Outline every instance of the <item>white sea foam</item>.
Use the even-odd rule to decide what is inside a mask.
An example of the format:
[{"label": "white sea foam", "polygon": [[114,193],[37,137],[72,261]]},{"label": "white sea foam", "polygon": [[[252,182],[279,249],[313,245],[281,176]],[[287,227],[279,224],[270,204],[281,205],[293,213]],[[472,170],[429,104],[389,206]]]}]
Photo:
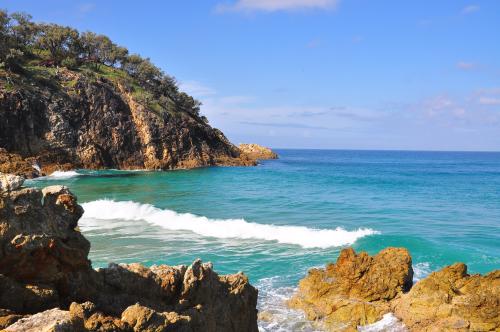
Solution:
[{"label": "white sea foam", "polygon": [[414,273],[413,280],[415,282],[416,282],[426,277],[431,273],[431,269],[430,264],[429,262],[421,262],[414,265],[413,266]]},{"label": "white sea foam", "polygon": [[396,317],[392,313],[388,313],[384,315],[383,314],[383,318],[375,323],[363,326],[358,326],[358,331],[363,332],[401,332],[408,331],[403,323]]},{"label": "white sea foam", "polygon": [[112,220],[145,221],[169,230],[177,230],[190,231],[203,236],[219,238],[258,239],[260,240],[275,241],[280,243],[300,245],[305,248],[325,248],[339,246],[352,245],[358,238],[379,233],[373,229],[365,228],[349,231],[342,228],[330,229],[317,229],[300,226],[287,226],[264,224],[248,222],[243,219],[212,219],[187,213],[180,213],[170,210],[163,210],[148,204],[142,204],[131,201],[98,200],[82,204],[85,211],[82,221],[83,226],[87,219]]},{"label": "white sea foam", "polygon": [[42,180],[56,180],[67,179],[75,177],[82,175],[75,171],[54,171],[54,172],[47,176],[42,176],[37,178],[31,179],[29,179],[33,181]]},{"label": "white sea foam", "polygon": [[55,178],[59,179],[64,178],[69,178],[79,176],[80,174],[75,171],[55,171],[48,176],[48,178]]}]

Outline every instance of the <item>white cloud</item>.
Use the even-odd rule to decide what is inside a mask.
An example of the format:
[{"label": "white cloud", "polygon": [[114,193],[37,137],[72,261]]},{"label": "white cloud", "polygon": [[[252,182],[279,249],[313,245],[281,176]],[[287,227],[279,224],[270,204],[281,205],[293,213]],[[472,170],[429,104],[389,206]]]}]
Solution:
[{"label": "white cloud", "polygon": [[216,12],[221,12],[240,11],[244,12],[261,11],[267,12],[286,11],[292,11],[308,9],[332,9],[336,7],[339,1],[340,0],[238,0],[232,4],[219,4],[216,8]]},{"label": "white cloud", "polygon": [[458,62],[456,66],[460,69],[463,70],[471,70],[476,68],[477,67],[475,63],[469,62],[462,61]]},{"label": "white cloud", "polygon": [[468,5],[462,9],[462,14],[466,15],[469,14],[476,12],[480,10],[480,7],[476,5]]},{"label": "white cloud", "polygon": [[95,8],[95,4],[93,3],[84,3],[78,6],[78,11],[82,14],[86,14],[94,10]]},{"label": "white cloud", "polygon": [[485,96],[481,96],[478,101],[480,105],[500,105],[500,98],[489,97]]},{"label": "white cloud", "polygon": [[187,81],[183,82],[179,82],[179,89],[194,97],[195,98],[204,97],[214,95],[216,94],[216,92],[213,88],[206,86],[201,83],[197,81]]}]

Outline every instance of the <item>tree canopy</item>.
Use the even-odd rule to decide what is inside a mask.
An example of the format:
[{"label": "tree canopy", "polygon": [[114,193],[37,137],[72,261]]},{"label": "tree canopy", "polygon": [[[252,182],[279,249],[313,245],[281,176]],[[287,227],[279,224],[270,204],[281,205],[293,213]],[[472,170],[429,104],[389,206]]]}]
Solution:
[{"label": "tree canopy", "polygon": [[44,66],[63,66],[73,69],[83,65],[89,65],[98,70],[102,65],[122,70],[136,80],[143,88],[152,93],[155,98],[166,103],[173,103],[183,111],[199,117],[201,103],[185,93],[179,91],[176,81],[151,62],[149,58],[144,58],[136,54],[130,54],[127,48],[116,44],[107,36],[88,31],[80,32],[73,28],[56,24],[34,23],[30,14],[20,13],[14,13],[10,14],[0,9],[0,66],[7,70],[14,71],[22,69],[23,61],[27,58],[39,57],[44,54]]}]

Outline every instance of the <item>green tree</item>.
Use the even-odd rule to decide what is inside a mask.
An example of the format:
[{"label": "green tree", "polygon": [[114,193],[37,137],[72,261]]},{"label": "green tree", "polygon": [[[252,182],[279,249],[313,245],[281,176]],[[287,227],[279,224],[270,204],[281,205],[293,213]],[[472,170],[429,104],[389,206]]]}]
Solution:
[{"label": "green tree", "polygon": [[77,57],[79,52],[80,43],[78,31],[69,27],[60,26],[55,24],[42,24],[40,27],[40,34],[36,41],[36,44],[39,48],[44,49],[49,51],[52,61],[53,59],[58,65],[64,58]]}]

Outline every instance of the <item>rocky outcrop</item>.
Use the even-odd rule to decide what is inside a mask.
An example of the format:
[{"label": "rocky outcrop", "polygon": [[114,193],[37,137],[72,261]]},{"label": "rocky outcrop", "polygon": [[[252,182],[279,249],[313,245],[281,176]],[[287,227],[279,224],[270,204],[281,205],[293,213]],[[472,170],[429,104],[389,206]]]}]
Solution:
[{"label": "rocky outcrop", "polygon": [[411,264],[411,258],[407,250],[402,248],[389,248],[372,257],[364,252],[357,254],[350,248],[342,250],[335,264],[328,264],[325,269],[311,269],[305,279],[300,281],[298,293],[288,302],[291,307],[304,310],[308,319],[313,320],[320,320],[328,329],[354,329],[359,325],[371,324],[381,319],[390,309],[389,301],[410,288],[412,282],[413,272]]},{"label": "rocky outcrop", "polygon": [[248,156],[249,159],[263,160],[270,159],[278,159],[278,155],[269,148],[256,144],[240,144],[238,147],[242,154]]},{"label": "rocky outcrop", "polygon": [[0,192],[7,191],[12,191],[17,189],[22,186],[24,182],[24,178],[22,177],[10,174],[4,174],[0,172]]},{"label": "rocky outcrop", "polygon": [[468,275],[465,264],[457,263],[432,274],[412,286],[412,278],[411,257],[406,249],[398,248],[387,248],[372,257],[365,253],[355,254],[352,248],[342,250],[336,263],[327,265],[326,269],[312,269],[304,279],[300,281],[298,293],[288,302],[290,306],[304,311],[308,319],[315,321],[328,331],[356,331],[358,326],[371,324],[379,320],[385,315],[392,313],[410,331],[498,331],[500,327],[500,270],[494,271],[485,276],[477,275]]},{"label": "rocky outcrop", "polygon": [[414,285],[411,290],[392,303],[393,310],[396,316],[401,319],[410,330],[415,331],[500,331],[500,269],[483,276],[479,275],[468,275],[466,264],[458,263],[447,267],[437,272],[432,273],[427,277]]},{"label": "rocky outcrop", "polygon": [[99,169],[106,168],[129,169],[166,169],[189,168],[214,165],[254,165],[256,160],[240,155],[240,150],[229,142],[222,132],[208,125],[204,118],[179,109],[157,110],[155,104],[143,99],[140,94],[127,86],[100,76],[96,78],[60,67],[50,78],[50,83],[37,80],[26,82],[22,89],[0,89],[0,149],[0,172],[22,174],[28,177],[34,176],[32,166],[35,161],[41,165],[43,173],[48,174],[57,169],[80,168]]},{"label": "rocky outcrop", "polygon": [[106,268],[94,270],[88,258],[90,244],[77,229],[77,223],[84,210],[77,204],[76,197],[64,186],[53,186],[42,189],[27,188],[1,192],[0,198],[0,323],[10,331],[30,331],[31,326],[47,326],[47,331],[242,331],[257,331],[256,289],[251,286],[243,273],[221,276],[214,271],[211,264],[198,260],[189,266],[172,266],[160,265],[149,268],[138,264],[111,264]]}]

